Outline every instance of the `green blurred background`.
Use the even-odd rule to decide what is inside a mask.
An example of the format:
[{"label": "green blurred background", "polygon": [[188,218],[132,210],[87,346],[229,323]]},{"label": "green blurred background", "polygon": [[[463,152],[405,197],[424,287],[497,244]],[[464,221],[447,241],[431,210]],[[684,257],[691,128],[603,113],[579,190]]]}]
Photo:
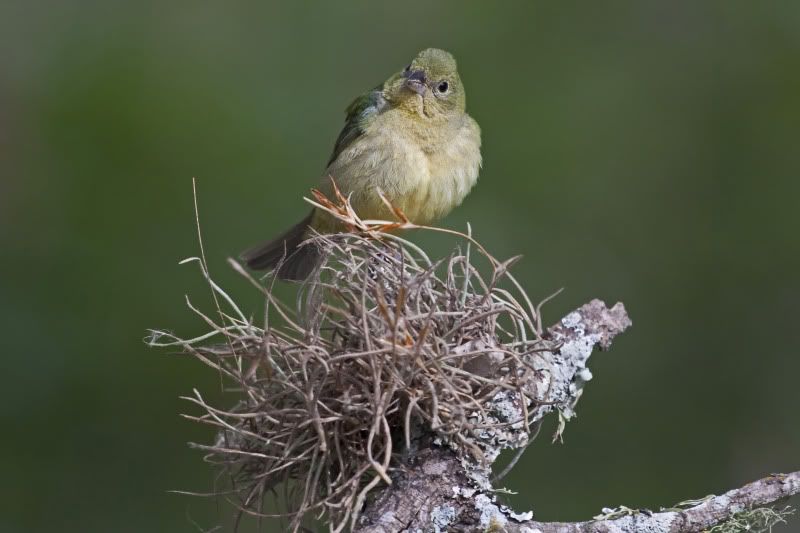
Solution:
[{"label": "green blurred background", "polygon": [[[653,508],[732,487],[768,473],[800,468],[799,326],[800,274],[800,2],[394,2],[244,4],[201,2],[62,2],[0,3],[0,307],[4,486],[0,504],[0,531],[192,531],[228,523],[229,508],[217,502],[168,494],[169,489],[208,491],[214,476],[185,442],[210,440],[211,432],[178,418],[177,412],[192,409],[177,398],[195,387],[223,403],[217,375],[192,360],[144,347],[145,328],[163,327],[191,336],[204,326],[184,307],[184,293],[206,306],[209,296],[195,266],[178,266],[177,261],[196,252],[190,178],[197,177],[204,238],[212,274],[255,313],[260,299],[225,263],[226,257],[298,220],[307,208],[300,199],[320,175],[351,98],[403,66],[421,47],[438,46],[455,53],[469,94],[468,109],[484,129],[484,167],[477,189],[443,224],[461,229],[471,221],[476,236],[498,256],[526,255],[515,270],[535,300],[567,287],[546,310],[547,323],[594,297],[625,302],[635,325],[607,352],[594,357],[592,380],[561,446],[540,438],[507,480],[513,506],[547,520],[586,519],[610,504]],[[435,241],[433,255],[446,255],[452,243]]]}]

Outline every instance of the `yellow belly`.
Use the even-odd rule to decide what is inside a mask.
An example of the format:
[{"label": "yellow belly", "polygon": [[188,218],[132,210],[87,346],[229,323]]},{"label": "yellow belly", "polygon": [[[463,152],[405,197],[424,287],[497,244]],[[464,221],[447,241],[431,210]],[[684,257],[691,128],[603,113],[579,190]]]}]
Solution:
[{"label": "yellow belly", "polygon": [[[438,143],[436,149],[428,149],[421,146],[401,128],[394,128],[379,124],[372,131],[368,131],[344,150],[328,168],[321,184],[322,191],[330,196],[332,190],[328,176],[332,176],[342,193],[350,197],[352,206],[362,219],[396,220],[395,216],[385,205],[378,194],[378,189],[413,222],[426,225],[446,215],[463,200],[476,181],[481,163],[480,148],[480,134],[477,124],[467,116],[463,126],[451,134],[446,142]],[[330,217],[316,216],[312,224],[319,232],[330,232],[338,230]]]}]

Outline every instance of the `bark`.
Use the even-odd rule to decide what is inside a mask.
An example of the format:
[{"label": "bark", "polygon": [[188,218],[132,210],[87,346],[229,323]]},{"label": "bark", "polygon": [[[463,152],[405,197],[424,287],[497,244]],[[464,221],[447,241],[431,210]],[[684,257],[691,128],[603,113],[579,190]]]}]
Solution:
[{"label": "bark", "polygon": [[[530,434],[548,412],[558,411],[561,421],[559,431],[563,430],[563,423],[574,415],[575,406],[591,376],[586,364],[593,348],[608,349],[614,337],[631,325],[623,305],[617,304],[609,310],[600,300],[594,300],[564,318],[547,332],[547,338],[554,344],[552,349],[532,359],[532,364],[543,371],[534,374],[524,396],[530,399],[523,407],[518,395],[499,395],[488,409],[493,422],[508,420],[509,430],[476,432],[472,448],[477,446],[483,454],[480,458],[454,444],[429,440],[410,455],[402,471],[392,476],[392,482],[367,503],[355,530],[359,533],[504,531],[511,533],[589,533],[646,532],[658,533],[699,532],[729,519],[742,511],[765,506],[800,492],[800,472],[784,475],[773,475],[722,495],[656,513],[626,509],[602,519],[576,523],[540,522],[532,520],[532,513],[517,514],[497,502],[491,483],[491,464],[504,448],[524,448],[534,436]],[[522,416],[528,416],[529,425],[513,424]]]},{"label": "bark", "polygon": [[569,523],[557,522],[540,522],[528,519],[527,515],[516,515],[493,501],[491,494],[472,488],[461,462],[450,449],[432,448],[419,453],[410,464],[407,472],[395,479],[393,485],[385,490],[364,512],[365,523],[357,531],[361,533],[385,533],[426,531],[459,532],[492,531],[512,533],[624,533],[639,532],[662,533],[683,533],[700,532],[729,519],[736,514],[746,510],[769,505],[800,492],[800,472],[773,475],[706,500],[691,508],[670,510],[654,513],[631,510],[631,514],[613,519]]}]

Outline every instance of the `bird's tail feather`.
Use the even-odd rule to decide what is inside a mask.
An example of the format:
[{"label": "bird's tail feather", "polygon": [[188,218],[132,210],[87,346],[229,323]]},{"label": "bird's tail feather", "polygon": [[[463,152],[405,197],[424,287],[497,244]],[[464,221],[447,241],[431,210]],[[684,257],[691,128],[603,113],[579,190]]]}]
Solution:
[{"label": "bird's tail feather", "polygon": [[293,281],[301,281],[307,279],[319,263],[321,256],[318,246],[310,242],[304,243],[312,218],[313,212],[303,220],[276,239],[249,249],[242,253],[241,257],[246,263],[249,268],[256,270],[267,270],[277,268],[277,275],[279,279]]}]

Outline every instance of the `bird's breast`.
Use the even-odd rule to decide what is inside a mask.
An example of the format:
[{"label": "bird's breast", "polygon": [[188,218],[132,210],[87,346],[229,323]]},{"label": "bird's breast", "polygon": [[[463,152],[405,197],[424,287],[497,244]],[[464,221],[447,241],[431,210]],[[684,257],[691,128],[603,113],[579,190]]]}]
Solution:
[{"label": "bird's breast", "polygon": [[414,223],[426,224],[445,215],[462,201],[476,181],[481,162],[479,129],[472,119],[466,115],[464,124],[438,143],[421,142],[401,124],[374,124],[334,160],[328,169],[342,191],[351,197],[352,205],[362,219],[395,219],[378,195],[378,189]]}]

